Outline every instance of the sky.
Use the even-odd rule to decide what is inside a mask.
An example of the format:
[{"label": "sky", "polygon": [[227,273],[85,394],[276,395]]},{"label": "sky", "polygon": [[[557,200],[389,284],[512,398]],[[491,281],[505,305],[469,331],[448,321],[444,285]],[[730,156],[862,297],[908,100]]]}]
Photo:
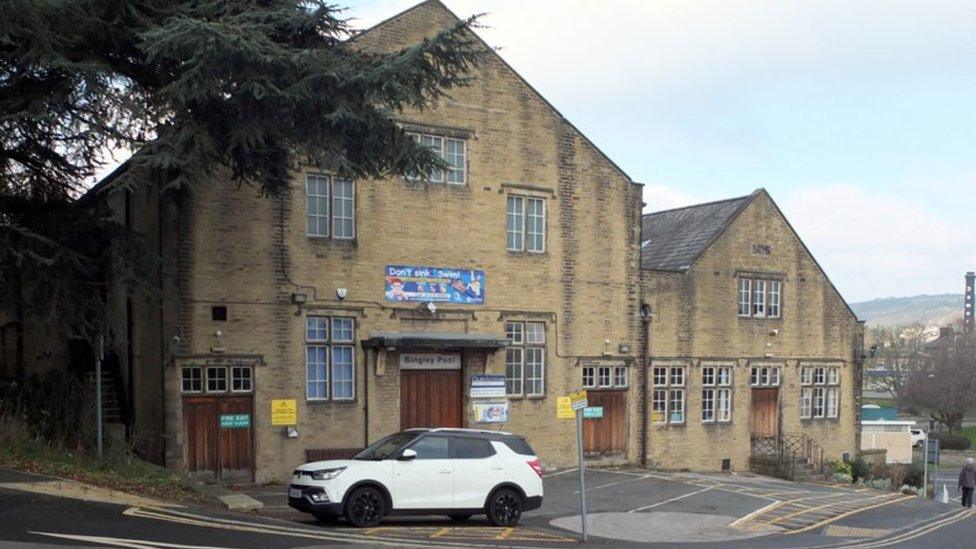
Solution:
[{"label": "sky", "polygon": [[[751,1],[629,0],[443,0],[460,17],[483,12],[481,36],[524,77],[636,181],[644,183],[648,211],[743,195],[764,186],[772,195],[845,298],[850,302],[890,296],[962,292],[964,271],[976,269],[976,2],[883,0]],[[356,27],[365,28],[416,4],[415,0],[336,0]]]}]

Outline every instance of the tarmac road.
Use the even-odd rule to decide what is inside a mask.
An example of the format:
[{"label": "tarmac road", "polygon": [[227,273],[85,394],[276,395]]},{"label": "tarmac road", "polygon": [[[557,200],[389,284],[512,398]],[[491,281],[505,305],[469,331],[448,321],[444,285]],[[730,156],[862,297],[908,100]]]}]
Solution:
[{"label": "tarmac road", "polygon": [[[815,484],[793,483],[762,477],[727,475],[664,474],[624,469],[620,471],[588,471],[591,542],[585,546],[626,547],[645,543],[702,547],[876,548],[881,547],[972,547],[976,538],[976,518],[970,510],[890,493]],[[583,546],[573,530],[578,529],[576,477],[573,471],[546,477],[546,502],[541,510],[526,514],[518,528],[494,528],[481,519],[460,526],[440,517],[391,520],[374,529],[355,529],[342,524],[325,526],[300,513],[285,514],[284,509],[269,507],[268,512],[277,516],[244,515],[201,508],[174,508],[84,501],[26,491],[44,478],[0,471],[0,542],[17,544],[190,549],[205,547],[323,547],[356,544],[425,547],[449,546],[564,547]],[[259,487],[269,500],[274,497],[275,487]]]}]

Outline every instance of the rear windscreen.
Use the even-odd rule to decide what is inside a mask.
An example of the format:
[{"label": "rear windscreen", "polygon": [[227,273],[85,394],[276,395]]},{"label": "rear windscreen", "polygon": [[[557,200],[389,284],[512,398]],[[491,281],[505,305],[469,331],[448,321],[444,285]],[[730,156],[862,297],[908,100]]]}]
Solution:
[{"label": "rear windscreen", "polygon": [[515,452],[521,455],[534,456],[535,453],[528,443],[524,439],[517,437],[505,437],[500,440],[502,442]]}]

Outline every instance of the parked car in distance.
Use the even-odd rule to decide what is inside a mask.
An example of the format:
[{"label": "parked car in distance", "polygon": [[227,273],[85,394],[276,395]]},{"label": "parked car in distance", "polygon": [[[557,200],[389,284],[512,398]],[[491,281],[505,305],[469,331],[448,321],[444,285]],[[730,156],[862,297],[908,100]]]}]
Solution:
[{"label": "parked car in distance", "polygon": [[332,460],[307,463],[295,470],[289,489],[288,502],[291,507],[311,514],[321,521],[334,520],[341,516],[353,525],[361,527],[375,526],[387,515],[446,515],[456,521],[464,521],[475,515],[484,514],[495,526],[511,526],[518,523],[523,512],[539,508],[543,499],[542,467],[534,452],[523,437],[505,432],[447,428],[409,429],[380,439],[349,460]]},{"label": "parked car in distance", "polygon": [[911,442],[913,447],[917,447],[923,445],[927,437],[926,433],[922,429],[916,428],[912,428],[910,432],[911,432]]}]

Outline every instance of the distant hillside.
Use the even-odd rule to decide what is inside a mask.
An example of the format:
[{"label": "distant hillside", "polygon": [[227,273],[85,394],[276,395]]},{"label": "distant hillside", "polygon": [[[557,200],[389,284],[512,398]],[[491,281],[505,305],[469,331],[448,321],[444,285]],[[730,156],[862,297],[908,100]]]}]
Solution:
[{"label": "distant hillside", "polygon": [[869,325],[888,326],[908,325],[918,323],[928,326],[948,324],[962,317],[963,294],[940,294],[938,295],[920,295],[909,297],[891,297],[850,304],[860,320],[866,320]]}]

